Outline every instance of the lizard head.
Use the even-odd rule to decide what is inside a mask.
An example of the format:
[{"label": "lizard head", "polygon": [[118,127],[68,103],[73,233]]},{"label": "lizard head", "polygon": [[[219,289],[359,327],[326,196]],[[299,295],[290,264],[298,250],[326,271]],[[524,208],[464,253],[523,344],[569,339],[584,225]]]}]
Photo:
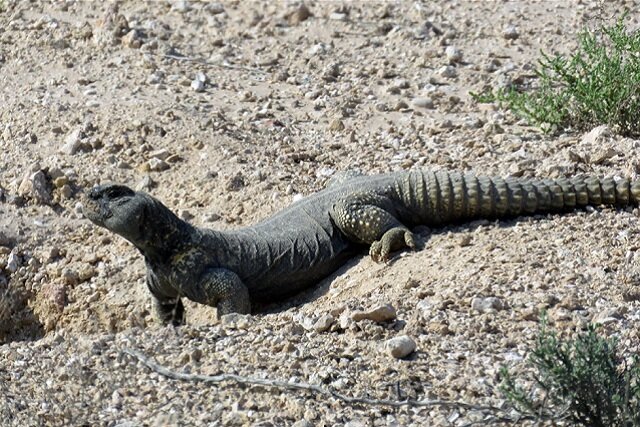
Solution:
[{"label": "lizard head", "polygon": [[137,193],[125,185],[110,184],[93,187],[86,195],[83,201],[83,214],[95,224],[118,234],[134,243],[141,236],[147,202],[147,197],[142,193]]}]

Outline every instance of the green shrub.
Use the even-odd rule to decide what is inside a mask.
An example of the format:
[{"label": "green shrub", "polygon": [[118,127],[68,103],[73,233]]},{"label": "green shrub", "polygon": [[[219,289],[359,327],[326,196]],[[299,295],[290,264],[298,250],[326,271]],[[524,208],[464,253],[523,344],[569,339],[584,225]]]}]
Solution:
[{"label": "green shrub", "polygon": [[540,420],[568,421],[575,425],[611,427],[640,426],[640,364],[635,356],[629,361],[625,361],[617,355],[617,343],[615,339],[601,337],[596,332],[596,327],[592,326],[572,340],[560,340],[554,331],[549,331],[544,320],[542,329],[528,361],[535,369],[532,379],[538,392],[531,390],[527,392],[520,386],[506,368],[502,368],[501,375],[502,379],[501,390],[506,397],[523,416]]},{"label": "green shrub", "polygon": [[577,51],[568,58],[560,55],[550,56],[543,52],[536,73],[538,79],[536,85],[527,91],[514,87],[481,94],[471,94],[478,102],[497,102],[546,131],[571,128],[583,130],[606,123],[616,132],[626,136],[640,136],[640,31],[629,33],[624,24],[625,14],[616,24],[593,31],[585,30],[580,33]]}]

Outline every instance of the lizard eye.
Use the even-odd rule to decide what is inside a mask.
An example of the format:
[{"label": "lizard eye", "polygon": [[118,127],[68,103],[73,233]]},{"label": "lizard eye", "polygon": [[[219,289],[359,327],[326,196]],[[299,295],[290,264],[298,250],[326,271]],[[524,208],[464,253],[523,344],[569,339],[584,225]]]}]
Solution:
[{"label": "lizard eye", "polygon": [[134,194],[134,192],[130,189],[124,186],[115,186],[108,188],[105,192],[105,194],[108,198],[113,199],[117,199],[124,196],[130,196]]}]

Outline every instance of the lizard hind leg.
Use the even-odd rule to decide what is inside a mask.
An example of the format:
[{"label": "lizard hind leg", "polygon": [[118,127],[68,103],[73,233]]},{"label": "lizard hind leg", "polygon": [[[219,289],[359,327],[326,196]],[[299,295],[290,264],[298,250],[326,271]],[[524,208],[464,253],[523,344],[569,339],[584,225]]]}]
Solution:
[{"label": "lizard hind leg", "polygon": [[388,260],[389,254],[393,251],[407,247],[412,250],[416,249],[414,234],[404,226],[390,228],[384,233],[380,239],[373,242],[370,247],[369,254],[374,261],[379,262]]},{"label": "lizard hind leg", "polygon": [[338,228],[349,238],[358,243],[370,244],[370,255],[375,262],[387,261],[391,252],[407,247],[415,250],[415,238],[412,232],[395,217],[392,202],[389,198],[375,193],[362,192],[349,194],[348,199],[342,198],[335,203],[331,211],[331,216]]}]

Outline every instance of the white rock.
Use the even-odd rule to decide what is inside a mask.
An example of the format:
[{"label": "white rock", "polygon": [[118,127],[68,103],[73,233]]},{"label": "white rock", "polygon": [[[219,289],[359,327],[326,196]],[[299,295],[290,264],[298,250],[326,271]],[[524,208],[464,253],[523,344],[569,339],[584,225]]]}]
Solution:
[{"label": "white rock", "polygon": [[45,174],[42,170],[40,170],[24,178],[19,187],[19,192],[21,195],[30,197],[40,204],[47,204],[51,203],[52,199],[51,191],[49,183]]},{"label": "white rock", "polygon": [[607,125],[602,125],[596,127],[582,137],[581,142],[583,144],[599,145],[612,136],[612,133],[610,129]]},{"label": "white rock", "polygon": [[79,127],[66,136],[64,145],[61,147],[60,151],[67,154],[72,155],[79,151],[82,145],[81,139],[82,137],[82,131]]},{"label": "white rock", "polygon": [[168,169],[169,165],[164,161],[160,159],[156,158],[152,158],[148,160],[149,168],[152,171],[163,171]]},{"label": "white rock", "polygon": [[351,318],[356,322],[367,319],[375,322],[380,323],[390,321],[396,319],[397,315],[396,310],[393,306],[389,304],[384,304],[367,311],[357,311],[351,314]]},{"label": "white rock", "polygon": [[445,50],[445,54],[450,64],[456,63],[461,61],[462,57],[462,53],[460,50],[453,46],[448,46]]},{"label": "white rock", "polygon": [[414,352],[417,346],[415,341],[407,335],[402,335],[390,339],[385,342],[385,347],[387,351],[392,357],[400,359],[405,357]]},{"label": "white rock", "polygon": [[457,73],[456,68],[453,66],[449,65],[441,67],[438,71],[438,75],[445,78],[452,78],[456,77]]},{"label": "white rock", "polygon": [[329,330],[330,328],[333,324],[335,320],[333,316],[329,314],[326,314],[321,316],[314,322],[313,328],[315,331],[320,333]]},{"label": "white rock", "polygon": [[503,31],[502,34],[505,39],[510,40],[514,40],[518,38],[519,37],[519,33],[517,27],[512,25],[508,25]]},{"label": "white rock", "polygon": [[191,88],[196,92],[203,92],[205,87],[205,83],[202,81],[196,79],[191,82]]},{"label": "white rock", "polygon": [[476,311],[481,312],[493,312],[501,310],[505,308],[502,300],[496,297],[474,297],[471,301],[471,308]]},{"label": "white rock", "polygon": [[434,103],[432,99],[430,98],[418,97],[413,99],[411,103],[415,107],[421,108],[430,109],[434,108]]},{"label": "white rock", "polygon": [[9,272],[13,273],[19,269],[21,262],[21,260],[19,256],[15,250],[14,250],[10,252],[10,253],[7,260],[7,264],[5,268]]}]

